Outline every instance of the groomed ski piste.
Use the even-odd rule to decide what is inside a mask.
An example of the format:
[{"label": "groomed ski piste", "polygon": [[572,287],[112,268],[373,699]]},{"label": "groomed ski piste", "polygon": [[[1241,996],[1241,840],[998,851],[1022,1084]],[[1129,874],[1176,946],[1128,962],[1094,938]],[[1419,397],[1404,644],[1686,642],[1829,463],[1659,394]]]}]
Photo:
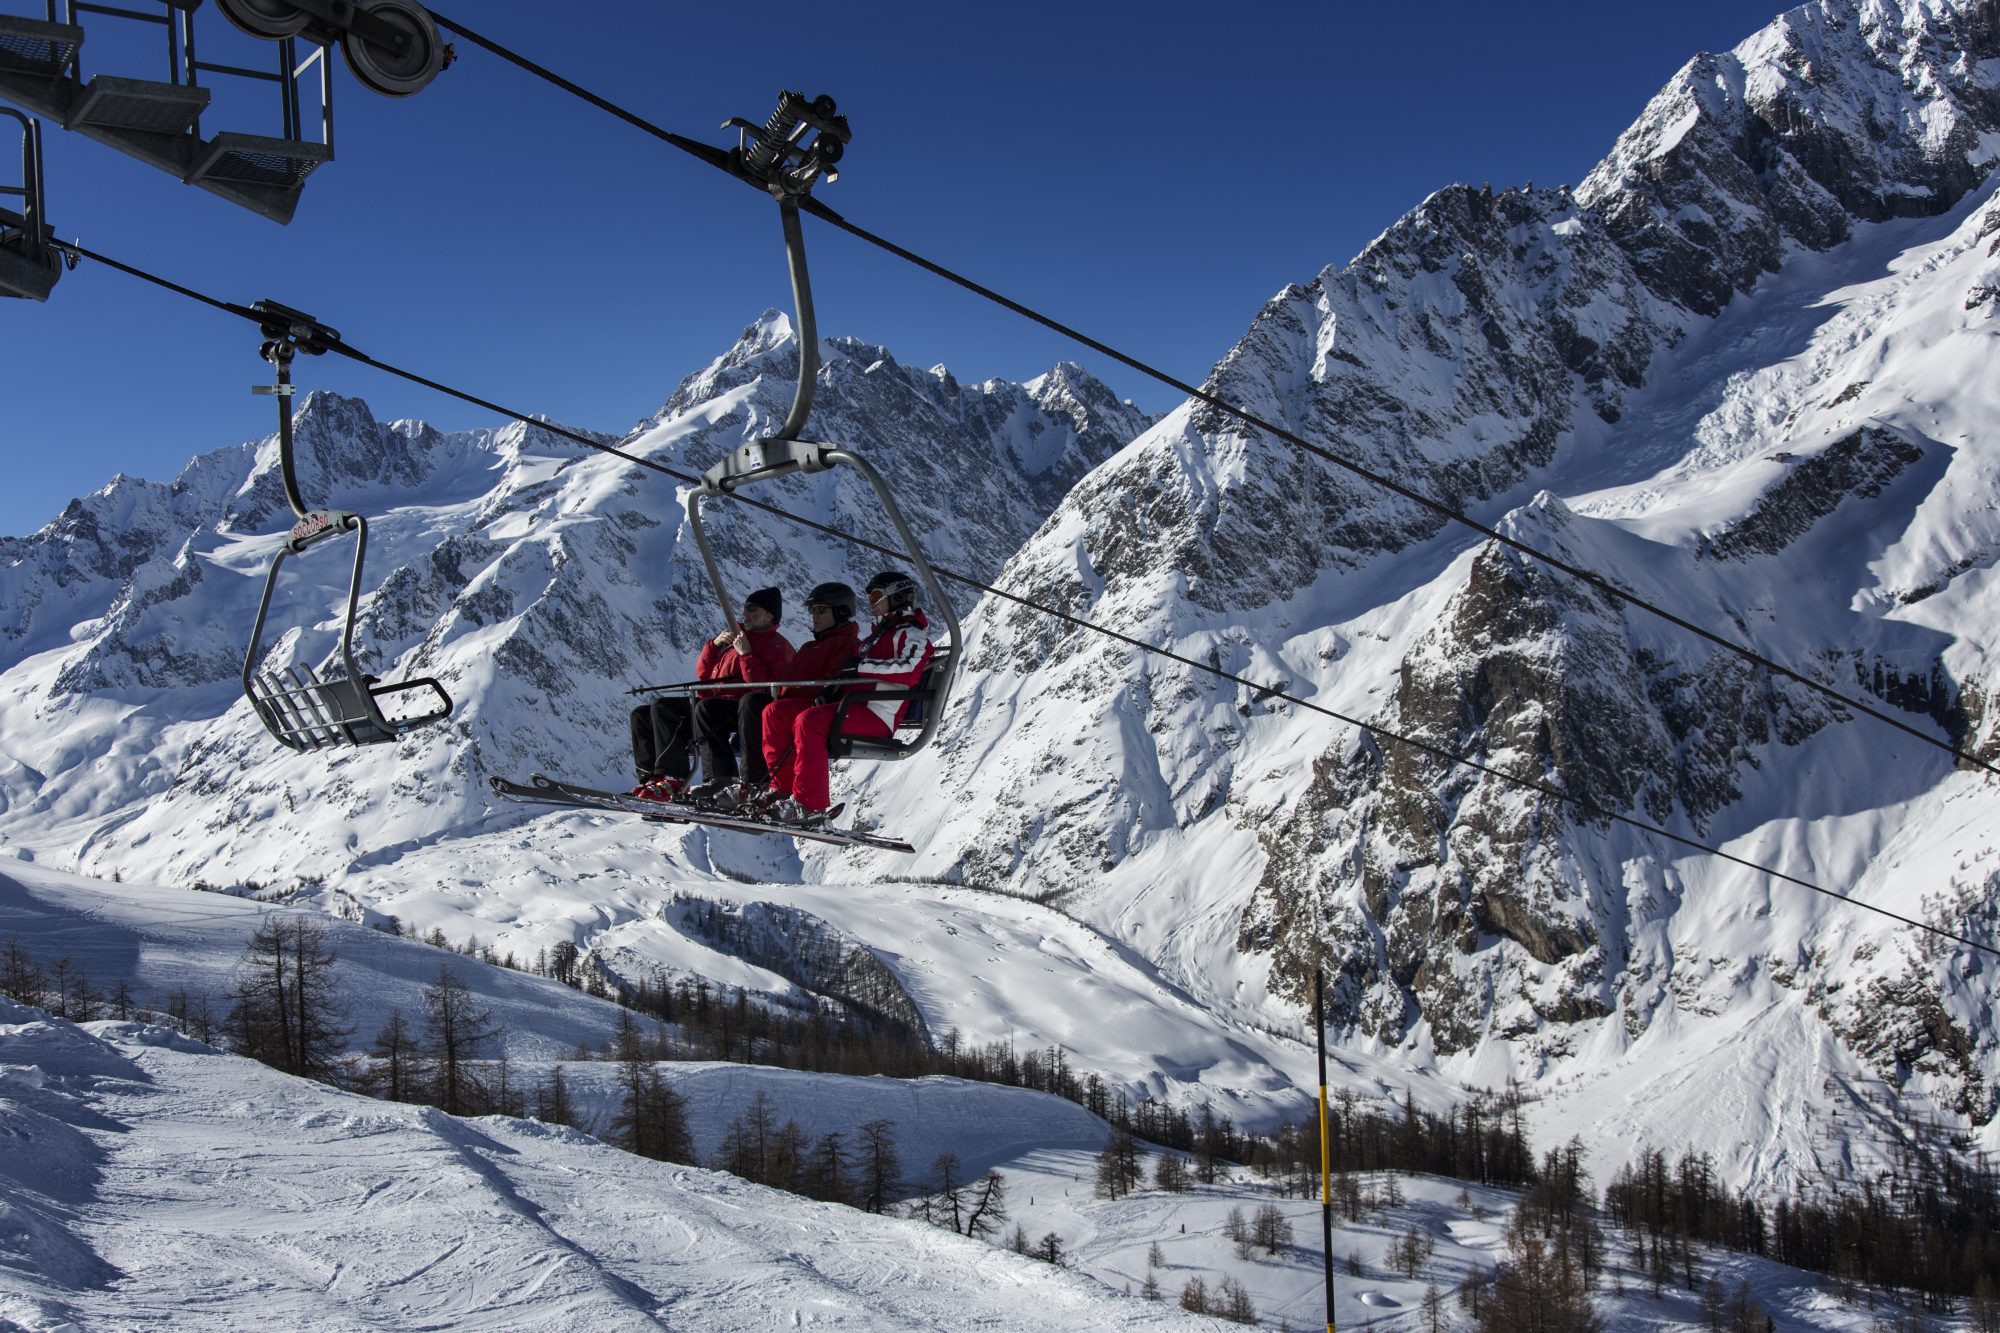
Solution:
[{"label": "groomed ski piste", "polygon": [[[1281,1199],[1247,1173],[1180,1195],[1146,1187],[1115,1203],[1094,1197],[1095,1159],[1107,1127],[1077,1105],[1044,1094],[942,1078],[903,1082],[723,1064],[667,1063],[704,1159],[756,1092],[813,1135],[891,1118],[905,1177],[920,1178],[939,1152],[957,1153],[967,1177],[995,1168],[1005,1176],[1010,1217],[1033,1240],[1058,1234],[1069,1263],[1056,1267],[910,1219],[811,1202],[710,1170],[642,1160],[575,1130],[507,1117],[456,1118],[426,1107],[382,1102],[291,1077],[148,1022],[74,1024],[0,1000],[0,1328],[47,1333],[79,1329],[759,1329],[780,1328],[1067,1330],[1220,1326],[1177,1307],[1187,1281],[1241,1283],[1266,1326],[1318,1327],[1324,1319],[1317,1199]],[[173,987],[224,993],[257,921],[277,908],[225,895],[95,881],[13,863],[0,876],[0,932],[39,958],[71,957],[100,988],[124,981],[142,1002]],[[618,1009],[567,987],[326,918],[360,1046],[394,1008],[420,1013],[422,987],[448,965],[504,1025],[515,1078],[537,1081],[559,1060],[585,1123],[609,1122],[619,1067],[566,1058],[612,1032]],[[1404,1201],[1335,1231],[1340,1327],[1416,1327],[1426,1284],[1449,1288],[1502,1255],[1510,1194],[1417,1176],[1400,1181]],[[1740,1282],[1786,1327],[1867,1330],[1878,1312],[1837,1303],[1812,1276],[1741,1256],[1707,1254],[1703,1262],[1732,1293]],[[1655,1300],[1630,1273],[1596,1304],[1611,1331],[1689,1327],[1699,1320],[1694,1294],[1670,1290]],[[1275,1204],[1294,1228],[1294,1242],[1275,1255],[1241,1258],[1224,1232],[1229,1213]],[[1414,1228],[1436,1248],[1414,1280],[1394,1271],[1389,1248]],[[1143,1299],[1149,1274],[1161,1299]]]}]

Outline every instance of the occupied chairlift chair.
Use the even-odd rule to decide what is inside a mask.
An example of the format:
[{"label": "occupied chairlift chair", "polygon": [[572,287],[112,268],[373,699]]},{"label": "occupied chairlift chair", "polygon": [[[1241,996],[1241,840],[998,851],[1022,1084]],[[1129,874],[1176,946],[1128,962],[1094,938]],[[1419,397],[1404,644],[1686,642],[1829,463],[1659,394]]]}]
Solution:
[{"label": "occupied chairlift chair", "polygon": [[[278,397],[281,476],[287,498],[298,519],[270,567],[243,666],[243,689],[267,730],[284,745],[299,751],[392,742],[414,728],[449,717],[454,704],[439,682],[429,676],[386,685],[365,674],[357,664],[353,642],[366,551],[367,525],[362,515],[334,509],[309,510],[301,494],[294,470],[290,364],[297,351],[318,355],[339,341],[337,332],[315,322],[310,316],[266,300],[252,307],[266,317],[262,355],[277,368],[277,384],[256,389]],[[259,670],[263,632],[274,591],[286,559],[349,532],[356,538],[352,573],[341,630],[340,664],[344,674],[322,679],[308,662],[291,666],[283,673]],[[410,691],[429,691],[431,698],[414,712],[386,713],[381,701]]]},{"label": "occupied chairlift chair", "polygon": [[0,194],[22,198],[20,213],[0,206],[0,295],[45,301],[61,274],[62,262],[58,250],[49,244],[50,237],[45,215],[45,188],[42,173],[39,123],[9,108],[0,108],[0,113],[19,121],[22,127],[23,159],[21,187],[0,186]]},{"label": "occupied chairlift chair", "polygon": [[[931,666],[919,682],[905,691],[879,687],[865,695],[846,695],[829,740],[830,757],[893,761],[911,756],[930,742],[939,726],[963,642],[958,620],[931,566],[878,472],[854,451],[797,438],[810,411],[818,367],[818,341],[798,206],[820,176],[831,180],[850,133],[830,96],[807,100],[802,94],[786,91],[764,127],[738,118],[726,123],[742,132],[732,163],[740,173],[768,189],[779,205],[797,314],[800,362],[794,400],[785,422],[775,434],[743,445],[705,472],[703,484],[686,497],[690,525],[724,616],[732,617],[738,604],[730,595],[702,524],[703,501],[728,496],[748,485],[798,472],[813,473],[844,465],[854,468],[868,481],[947,630],[947,643],[937,646]],[[838,725],[855,699],[909,698],[911,702],[895,735],[885,738],[842,735]],[[835,682],[771,682],[822,685]]]},{"label": "occupied chairlift chair", "polygon": [[[209,63],[198,59],[194,16],[202,0],[150,0],[164,11],[158,13],[72,0],[46,0],[43,20],[0,14],[0,97],[280,223],[290,222],[308,174],[333,157],[332,83],[326,47],[339,40],[348,68],[371,90],[393,96],[409,95],[424,86],[442,65],[444,49],[427,11],[412,0],[220,0],[216,5],[232,24],[254,35],[279,42],[275,72]],[[80,59],[86,32],[77,19],[86,13],[162,25],[167,38],[168,78],[165,82],[101,74],[84,81]],[[224,131],[203,139],[200,121],[212,94],[197,79],[204,72],[278,83],[282,132],[275,137]],[[298,82],[317,66],[321,138],[306,140]],[[316,48],[301,61],[296,47],[299,35]]]}]

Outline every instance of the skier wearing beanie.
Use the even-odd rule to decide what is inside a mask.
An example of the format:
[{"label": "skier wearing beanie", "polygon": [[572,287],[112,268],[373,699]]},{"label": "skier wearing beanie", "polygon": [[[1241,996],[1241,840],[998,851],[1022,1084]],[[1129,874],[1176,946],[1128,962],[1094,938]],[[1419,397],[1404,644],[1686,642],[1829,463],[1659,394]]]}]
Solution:
[{"label": "skier wearing beanie", "polygon": [[746,754],[761,753],[761,730],[757,722],[770,694],[749,688],[759,682],[785,679],[795,650],[777,628],[782,614],[782,595],[777,587],[755,590],[745,598],[739,622],[705,642],[696,665],[696,678],[703,683],[740,682],[745,688],[703,692],[694,698],[662,696],[631,710],[633,760],[639,781],[629,794],[651,800],[675,801],[689,784],[696,750],[710,784],[735,779],[737,770],[730,740],[740,729]]}]

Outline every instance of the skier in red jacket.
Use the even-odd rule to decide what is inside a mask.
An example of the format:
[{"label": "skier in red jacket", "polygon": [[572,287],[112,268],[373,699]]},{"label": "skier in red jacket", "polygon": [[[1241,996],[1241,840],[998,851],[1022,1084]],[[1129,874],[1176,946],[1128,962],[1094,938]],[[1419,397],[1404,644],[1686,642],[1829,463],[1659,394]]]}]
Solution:
[{"label": "skier in red jacket", "polygon": [[[772,765],[790,764],[792,741],[792,715],[815,702],[819,686],[782,683],[829,679],[849,670],[862,651],[858,627],[854,622],[858,596],[848,584],[832,582],[814,586],[805,602],[813,637],[797,649],[781,677],[764,677],[776,682],[771,690],[746,696],[741,731],[744,755],[742,775],[736,781],[703,784],[687,793],[690,801],[719,812],[753,811],[777,799],[770,786]],[[781,705],[778,722],[774,728],[771,711]],[[761,715],[753,720],[748,713],[754,702]]]},{"label": "skier in red jacket", "polygon": [[[758,725],[768,693],[747,688],[704,692],[694,697],[662,696],[631,710],[631,728],[634,762],[640,782],[628,794],[654,800],[675,801],[687,787],[696,751],[711,783],[736,779],[737,767],[729,738],[741,731],[746,757],[756,757],[756,768],[761,769],[761,738]],[[745,686],[788,678],[794,653],[791,643],[777,629],[782,613],[781,591],[774,587],[757,590],[746,596],[739,623],[704,643],[695,672],[699,682],[742,682]]]},{"label": "skier in red jacket", "polygon": [[[909,705],[908,697],[867,700],[865,695],[881,686],[915,686],[934,654],[926,617],[916,606],[917,584],[905,574],[886,570],[867,584],[868,606],[875,623],[850,665],[857,685],[825,687],[808,698],[777,698],[765,711],[763,726],[773,794],[779,798],[767,808],[771,819],[808,827],[823,822],[830,804],[828,740],[843,694],[865,696],[851,700],[841,726],[844,735],[889,737]],[[832,672],[794,678],[811,679],[850,673]]]}]

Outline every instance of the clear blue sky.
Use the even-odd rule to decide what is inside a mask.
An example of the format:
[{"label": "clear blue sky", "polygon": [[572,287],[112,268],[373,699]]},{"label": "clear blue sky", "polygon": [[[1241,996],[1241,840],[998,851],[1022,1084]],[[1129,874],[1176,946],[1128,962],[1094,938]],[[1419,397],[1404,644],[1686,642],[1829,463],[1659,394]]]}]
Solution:
[{"label": "clear blue sky", "polygon": [[[1190,381],[1198,381],[1275,291],[1341,263],[1430,192],[1449,183],[1576,183],[1686,58],[1732,46],[1779,13],[1775,0],[1401,4],[1017,0],[1012,4],[718,5],[451,0],[442,10],[677,133],[722,144],[727,116],[764,119],[781,87],[835,95],[855,132],[840,178],[818,196],[853,220]],[[776,207],[747,188],[462,42],[457,64],[417,97],[385,100],[336,70],[337,158],[310,179],[294,222],[283,228],[78,135],[46,128],[51,220],[61,235],[230,301],[273,298],[315,314],[368,354],[531,412],[615,433],[649,413],[766,307],[790,307]],[[253,327],[95,265],[65,275],[48,303],[0,302],[0,444],[11,470],[0,495],[0,534],[27,534],[119,471],[165,482],[193,455],[271,432],[272,402],[246,391],[267,378]],[[1026,378],[1074,358],[1153,411],[1173,405],[1172,392],[808,218],[820,330],[880,342],[906,364],[947,364],[961,379]],[[332,357],[300,360],[299,382],[366,398],[380,418],[420,417],[448,430],[498,424],[472,408]],[[98,16],[87,23],[86,70],[159,78],[166,58],[135,24]],[[203,128],[274,132],[275,93],[222,87]],[[275,49],[234,32],[209,5],[199,13],[205,59],[264,66]],[[0,178],[13,182],[12,121],[0,123]],[[41,0],[0,0],[0,12],[39,16]]]}]

